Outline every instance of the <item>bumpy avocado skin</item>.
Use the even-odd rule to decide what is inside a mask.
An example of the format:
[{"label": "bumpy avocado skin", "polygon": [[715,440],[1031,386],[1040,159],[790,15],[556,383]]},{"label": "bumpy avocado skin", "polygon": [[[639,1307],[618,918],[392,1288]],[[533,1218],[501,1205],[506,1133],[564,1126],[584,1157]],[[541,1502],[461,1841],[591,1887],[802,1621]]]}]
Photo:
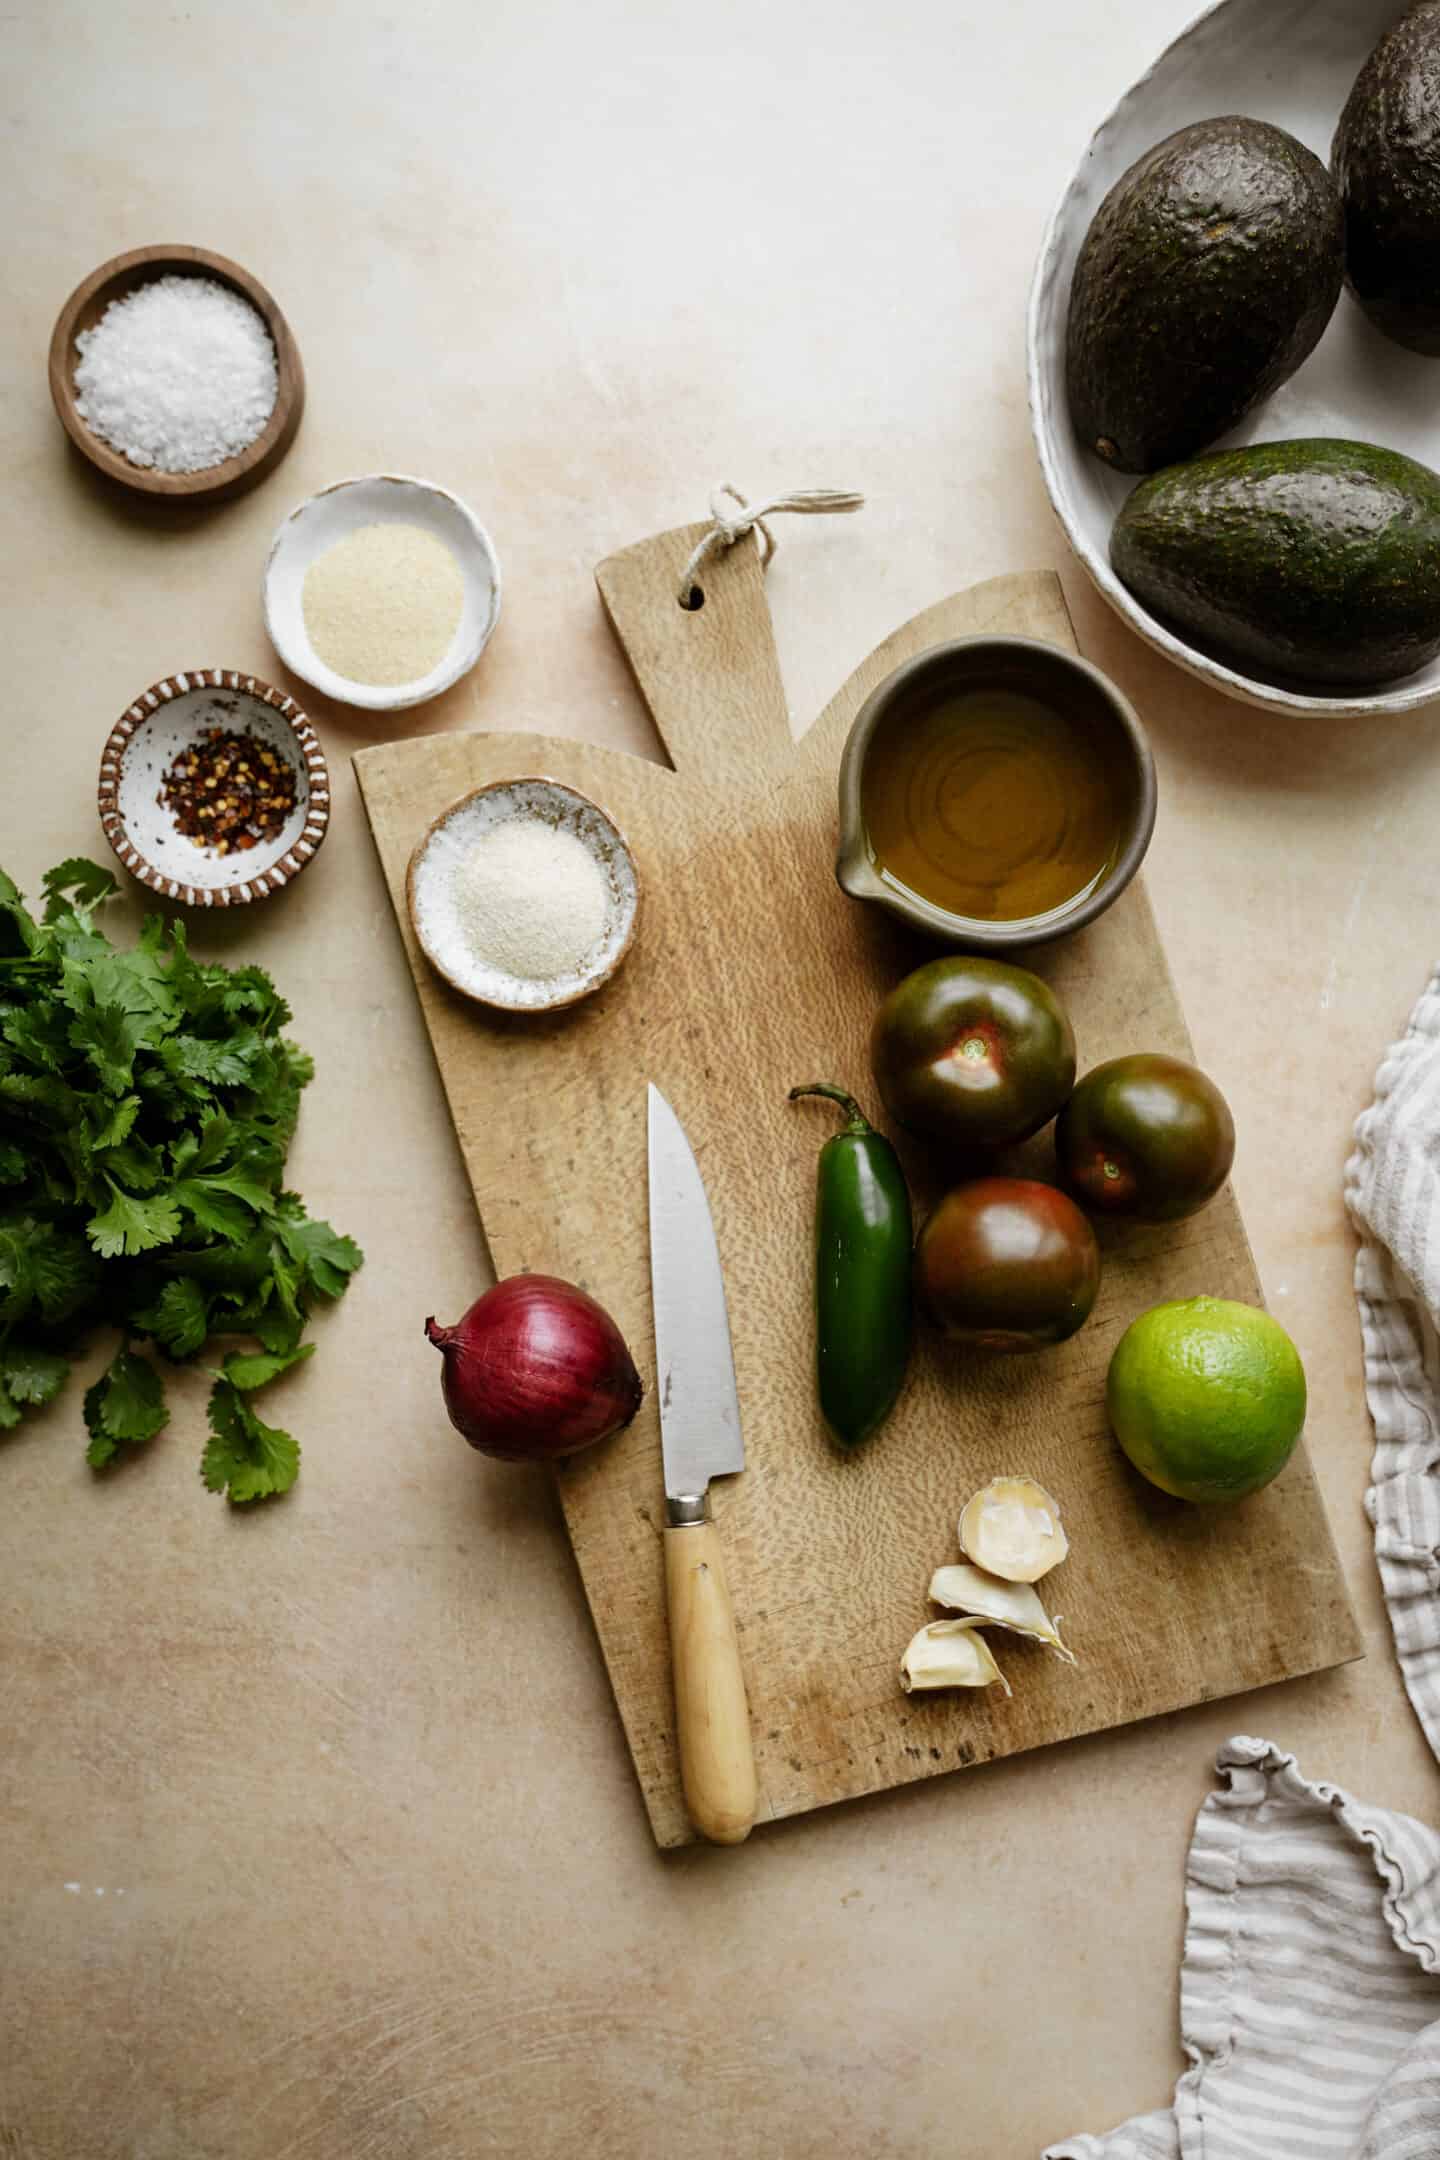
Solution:
[{"label": "bumpy avocado skin", "polygon": [[1423,0],[1382,38],[1359,75],[1341,115],[1332,149],[1332,169],[1344,208],[1348,280],[1359,303],[1378,328],[1399,344],[1424,355],[1440,355],[1440,0]]},{"label": "bumpy avocado skin", "polygon": [[1156,145],[1129,168],[1102,202],[1082,244],[1072,284],[1067,331],[1067,395],[1080,439],[1114,468],[1128,472],[1152,471],[1207,447],[1294,373],[1319,341],[1344,282],[1344,227],[1338,196],[1323,163],[1287,132],[1240,115],[1191,124]]},{"label": "bumpy avocado skin", "polygon": [[1440,652],[1440,475],[1397,452],[1358,442],[1321,438],[1274,442],[1221,452],[1166,469],[1139,483],[1123,507],[1112,532],[1111,561],[1118,577],[1149,611],[1198,646],[1239,667],[1325,689],[1386,683],[1413,673]]}]

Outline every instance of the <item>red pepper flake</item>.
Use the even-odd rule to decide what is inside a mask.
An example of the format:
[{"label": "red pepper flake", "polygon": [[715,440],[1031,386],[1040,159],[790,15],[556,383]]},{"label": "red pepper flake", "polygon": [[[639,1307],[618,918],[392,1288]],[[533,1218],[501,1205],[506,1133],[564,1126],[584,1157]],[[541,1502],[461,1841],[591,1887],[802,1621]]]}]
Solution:
[{"label": "red pepper flake", "polygon": [[248,849],[279,834],[297,802],[297,779],[290,762],[249,731],[237,732],[215,726],[175,758],[162,783],[158,801],[172,813],[178,833],[219,854]]}]

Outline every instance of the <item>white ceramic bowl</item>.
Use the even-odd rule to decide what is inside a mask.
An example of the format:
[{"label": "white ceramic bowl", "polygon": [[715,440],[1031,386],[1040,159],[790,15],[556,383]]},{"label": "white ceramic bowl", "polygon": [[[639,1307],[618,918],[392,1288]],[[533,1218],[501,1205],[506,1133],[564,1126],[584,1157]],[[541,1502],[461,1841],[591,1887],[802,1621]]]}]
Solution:
[{"label": "white ceramic bowl", "polygon": [[[616,972],[633,942],[639,910],[639,881],[634,859],[622,832],[596,803],[567,785],[540,775],[490,783],[457,800],[430,825],[412,855],[407,876],[407,902],[416,936],[432,965],[451,986],[476,1002],[515,1013],[550,1013],[574,1004],[601,988]],[[544,980],[514,976],[465,953],[465,934],[455,906],[455,873],[466,851],[481,834],[513,820],[538,820],[571,833],[587,847],[603,873],[607,894],[606,922],[601,938],[576,972]]]},{"label": "white ceramic bowl", "polygon": [[[1065,381],[1066,321],[1073,268],[1090,220],[1112,184],[1144,150],[1187,123],[1236,112],[1274,122],[1304,141],[1327,164],[1339,114],[1368,52],[1403,10],[1400,0],[1220,0],[1175,40],[1098,129],[1047,228],[1032,286],[1028,327],[1028,372],[1032,424],[1046,486],[1074,550],[1106,600],[1155,648],[1225,694],[1274,711],[1361,715],[1405,711],[1440,696],[1440,659],[1393,686],[1362,696],[1349,689],[1333,696],[1280,686],[1238,671],[1195,650],[1152,617],[1122,586],[1109,566],[1109,538],[1115,515],[1140,476],[1115,474],[1083,447],[1070,422]],[[1316,350],[1294,376],[1216,447],[1316,434],[1373,441],[1440,468],[1440,361],[1410,354],[1371,327],[1347,290]]]},{"label": "white ceramic bowl", "polygon": [[[373,475],[335,483],[301,503],[280,526],[269,552],[262,585],[266,631],[287,668],[333,699],[364,709],[400,709],[420,704],[449,688],[477,662],[499,618],[502,572],[487,530],[459,498],[435,484],[406,476]],[[301,596],[306,571],[317,556],[357,527],[388,522],[415,524],[446,544],[461,571],[464,593],[461,617],[446,654],[428,674],[409,683],[386,686],[365,685],[337,673],[315,653],[305,627]]]},{"label": "white ceramic bowl", "polygon": [[[103,830],[119,860],[139,881],[163,896],[192,906],[231,907],[267,897],[292,882],[308,864],[325,838],[329,819],[329,774],[318,738],[303,712],[286,693],[235,670],[202,669],[182,671],[144,690],[115,723],[103,749],[96,800]],[[254,735],[286,760],[296,780],[296,803],[280,833],[249,850],[217,855],[181,835],[161,797],[163,781],[178,754],[215,726]]]}]

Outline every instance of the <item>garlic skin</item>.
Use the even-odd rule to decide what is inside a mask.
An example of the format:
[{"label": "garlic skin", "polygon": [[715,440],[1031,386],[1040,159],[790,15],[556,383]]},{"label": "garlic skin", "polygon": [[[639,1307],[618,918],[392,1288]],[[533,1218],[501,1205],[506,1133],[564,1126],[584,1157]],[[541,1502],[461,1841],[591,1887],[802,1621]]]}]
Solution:
[{"label": "garlic skin", "polygon": [[982,1688],[998,1682],[1007,1697],[1014,1693],[973,1621],[964,1619],[932,1622],[917,1632],[903,1653],[900,1669],[900,1686],[907,1693],[955,1687]]},{"label": "garlic skin", "polygon": [[977,1625],[996,1625],[1042,1643],[1071,1665],[1077,1662],[1073,1652],[1062,1642],[1057,1622],[1050,1619],[1032,1585],[1006,1581],[966,1562],[937,1568],[931,1579],[928,1595],[931,1602],[970,1618]]},{"label": "garlic skin", "polygon": [[1068,1540],[1061,1524],[1059,1505],[1047,1491],[1029,1478],[1003,1477],[993,1480],[969,1499],[959,1518],[959,1544],[966,1557],[987,1573],[1012,1583],[1029,1584],[1041,1578],[1068,1556]]}]

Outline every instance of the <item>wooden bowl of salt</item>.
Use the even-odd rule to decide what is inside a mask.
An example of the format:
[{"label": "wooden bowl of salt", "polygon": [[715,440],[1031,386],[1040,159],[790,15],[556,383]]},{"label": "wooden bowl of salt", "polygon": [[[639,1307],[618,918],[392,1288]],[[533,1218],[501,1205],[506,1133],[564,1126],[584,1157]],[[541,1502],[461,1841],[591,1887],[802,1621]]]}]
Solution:
[{"label": "wooden bowl of salt", "polygon": [[625,837],[601,807],[572,787],[541,775],[490,783],[460,798],[431,823],[411,857],[407,874],[407,906],[417,940],[432,966],[459,994],[487,1007],[517,1014],[554,1012],[587,998],[612,979],[634,941],[641,893],[636,865]]},{"label": "wooden bowl of salt", "polygon": [[[77,286],[59,312],[49,347],[48,374],[54,408],[73,446],[95,469],[133,492],[181,504],[210,506],[254,486],[279,464],[295,438],[305,404],[305,378],[298,348],[280,306],[260,281],[228,257],[196,247],[173,244],[138,248],[108,259]],[[183,363],[204,358],[211,369],[198,400],[186,400]],[[227,413],[223,368],[234,368],[235,407]],[[273,364],[273,380],[255,319],[266,335]],[[142,300],[145,319],[124,303]],[[233,450],[225,444],[249,436]],[[202,462],[181,470],[190,457]],[[177,342],[167,349],[166,330]]]}]

